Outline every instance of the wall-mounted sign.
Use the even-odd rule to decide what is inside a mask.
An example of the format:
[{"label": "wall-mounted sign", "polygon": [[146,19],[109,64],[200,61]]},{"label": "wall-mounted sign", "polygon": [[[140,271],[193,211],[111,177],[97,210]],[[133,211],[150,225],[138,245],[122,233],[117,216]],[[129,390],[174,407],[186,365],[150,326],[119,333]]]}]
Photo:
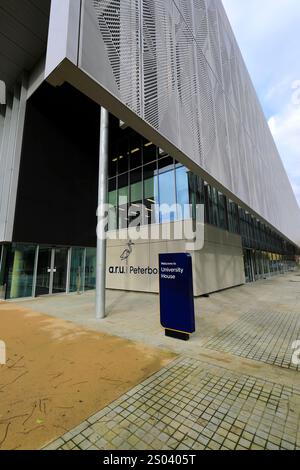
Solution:
[{"label": "wall-mounted sign", "polygon": [[185,340],[189,340],[189,335],[195,332],[195,321],[194,304],[193,285],[192,258],[190,254],[182,253],[174,254],[159,254],[159,272],[160,294],[160,308],[161,324],[166,331],[166,335]]}]

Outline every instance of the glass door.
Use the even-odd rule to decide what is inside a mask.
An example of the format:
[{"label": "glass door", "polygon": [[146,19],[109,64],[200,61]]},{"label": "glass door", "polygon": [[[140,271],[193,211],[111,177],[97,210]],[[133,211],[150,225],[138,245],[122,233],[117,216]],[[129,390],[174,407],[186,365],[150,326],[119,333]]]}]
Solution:
[{"label": "glass door", "polygon": [[68,248],[58,248],[40,247],[39,250],[36,281],[36,296],[39,296],[66,292],[67,275],[68,257]]},{"label": "glass door", "polygon": [[46,295],[51,293],[52,263],[52,249],[45,247],[39,247],[38,262],[37,268],[36,287],[36,296]]},{"label": "glass door", "polygon": [[54,250],[52,272],[53,270],[53,279],[52,292],[53,294],[58,293],[65,293],[66,291],[67,276],[68,254],[68,248],[55,248]]}]

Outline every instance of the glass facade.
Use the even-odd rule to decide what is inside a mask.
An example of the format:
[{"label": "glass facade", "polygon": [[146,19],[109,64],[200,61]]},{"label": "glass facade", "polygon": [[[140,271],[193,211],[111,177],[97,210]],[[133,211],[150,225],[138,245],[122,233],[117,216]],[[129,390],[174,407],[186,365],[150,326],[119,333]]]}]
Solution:
[{"label": "glass facade", "polygon": [[[116,138],[110,148],[109,201],[113,206],[109,219],[109,229],[117,229],[126,228],[133,218],[140,217],[141,224],[160,223],[189,218],[195,218],[197,204],[205,204],[205,223],[241,236],[244,250],[245,270],[246,279],[250,282],[295,267],[296,247],[282,238],[276,232],[238,205],[200,177],[194,174],[163,151],[141,137],[131,129],[118,129],[115,134]],[[153,212],[152,204],[176,204],[181,208],[173,212],[166,214],[161,210],[159,214]],[[189,203],[192,207],[191,214],[184,209]],[[118,127],[117,120],[114,127]]]},{"label": "glass facade", "polygon": [[96,283],[96,249],[92,248],[74,247],[70,248],[66,247],[52,247],[16,244],[0,246],[1,261],[0,270],[0,299],[11,299],[31,297],[70,292],[79,292],[95,289]]},{"label": "glass facade", "polygon": [[67,275],[68,265],[68,248],[54,248],[54,259],[53,280],[52,293],[61,293],[66,292]]},{"label": "glass facade", "polygon": [[35,262],[36,250],[36,246],[20,245],[13,244],[9,253],[8,271],[7,278],[7,287],[6,296],[11,299],[28,297],[32,296],[33,292],[34,266]]},{"label": "glass facade", "polygon": [[90,290],[95,289],[96,281],[96,249],[94,248],[88,248],[86,249],[85,270],[85,280],[84,289],[86,290]]},{"label": "glass facade", "polygon": [[51,292],[50,285],[50,280],[52,260],[52,249],[48,247],[44,247],[40,246],[38,252],[38,259],[36,279],[36,283],[35,294],[36,296],[45,295],[49,294]]},{"label": "glass facade", "polygon": [[70,277],[70,281],[69,292],[82,292],[84,288],[84,283],[85,261],[85,248],[71,248],[71,258]]}]

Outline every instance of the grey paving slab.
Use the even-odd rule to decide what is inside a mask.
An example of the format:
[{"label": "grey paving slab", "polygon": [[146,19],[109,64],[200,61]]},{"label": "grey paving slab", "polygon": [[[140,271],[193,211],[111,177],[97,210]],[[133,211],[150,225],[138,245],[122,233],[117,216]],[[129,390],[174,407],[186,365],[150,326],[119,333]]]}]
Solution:
[{"label": "grey paving slab", "polygon": [[[76,444],[81,449],[88,449],[93,445],[106,449],[151,449],[155,450],[178,449],[248,449],[287,449],[300,450],[300,388],[284,386],[265,380],[257,379],[248,375],[238,375],[226,369],[206,364],[194,358],[179,358],[141,384],[138,392],[126,394],[89,420],[89,426],[70,440],[70,432],[54,443],[50,444],[49,448],[65,449]],[[149,412],[156,400],[157,396],[163,394],[175,400],[180,393],[186,400],[177,400],[177,413],[168,420],[170,409],[158,406],[153,414]],[[128,400],[131,400],[130,415],[122,417],[122,410],[128,409]],[[117,422],[110,422],[111,412],[123,418]],[[280,415],[282,420],[281,424],[276,424],[275,418]],[[178,428],[172,426],[182,417],[182,421]],[[95,443],[95,432],[99,439]],[[175,386],[179,392],[173,391]],[[291,405],[298,402],[298,406]],[[124,430],[129,432],[121,434]]]},{"label": "grey paving slab", "polygon": [[294,341],[300,338],[300,312],[280,312],[272,310],[267,311],[258,309],[251,310],[235,321],[224,329],[217,335],[204,344],[203,347],[229,353],[257,361],[263,362],[281,367],[300,371],[300,365],[293,364],[292,359],[293,351],[292,346]]}]

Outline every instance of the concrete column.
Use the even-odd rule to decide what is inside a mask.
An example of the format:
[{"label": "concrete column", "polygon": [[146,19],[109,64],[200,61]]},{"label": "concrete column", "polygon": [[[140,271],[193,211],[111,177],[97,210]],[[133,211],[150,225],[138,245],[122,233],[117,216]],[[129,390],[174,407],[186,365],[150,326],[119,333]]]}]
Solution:
[{"label": "concrete column", "polygon": [[106,315],[105,309],[106,269],[106,226],[104,215],[105,215],[105,205],[107,200],[108,161],[109,137],[109,113],[103,106],[101,109],[100,136],[99,168],[98,199],[98,210],[97,215],[98,219],[97,232],[97,243],[96,276],[96,319],[104,319]]}]

